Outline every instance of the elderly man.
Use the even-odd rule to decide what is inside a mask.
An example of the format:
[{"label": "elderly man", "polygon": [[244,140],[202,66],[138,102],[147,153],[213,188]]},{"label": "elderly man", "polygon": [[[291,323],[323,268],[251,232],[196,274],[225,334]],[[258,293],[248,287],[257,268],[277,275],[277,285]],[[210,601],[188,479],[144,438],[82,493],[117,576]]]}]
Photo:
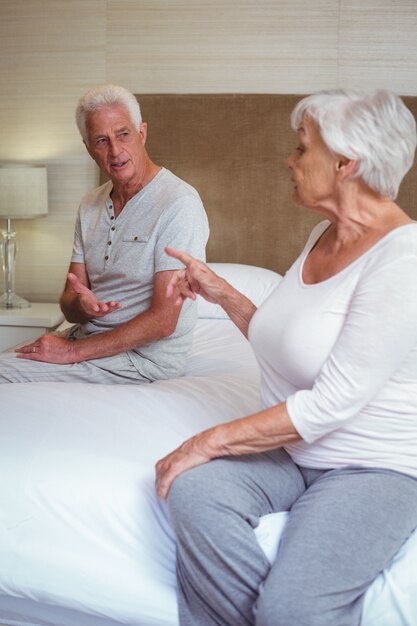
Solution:
[{"label": "elderly man", "polygon": [[88,91],[79,102],[76,113],[77,124],[87,151],[110,181],[83,197],[76,222],[73,252],[66,285],[60,303],[67,320],[76,324],[63,335],[47,334],[11,353],[3,353],[0,357],[0,382],[70,381],[104,383],[140,383],[173,377],[182,374],[196,318],[195,306],[186,302],[180,312],[164,295],[173,272],[182,265],[164,252],[166,245],[189,250],[200,259],[204,258],[208,229],[207,217],[197,191],[168,170],[153,163],[146,150],[147,125],[142,120],[138,102],[130,92],[119,86],[105,85]]}]

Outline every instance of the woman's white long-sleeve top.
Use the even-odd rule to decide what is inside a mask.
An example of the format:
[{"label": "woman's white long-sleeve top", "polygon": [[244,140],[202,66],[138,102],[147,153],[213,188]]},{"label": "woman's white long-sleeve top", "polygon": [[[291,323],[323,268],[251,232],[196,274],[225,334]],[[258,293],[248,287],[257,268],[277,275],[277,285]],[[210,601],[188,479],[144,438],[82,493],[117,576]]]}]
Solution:
[{"label": "woman's white long-sleeve top", "polygon": [[303,440],[285,447],[294,461],[303,467],[330,468],[354,464],[369,467],[383,467],[403,472],[417,477],[417,224],[409,224],[393,230],[353,263],[332,277],[317,284],[305,284],[302,277],[304,263],[308,253],[329,224],[326,220],[315,227],[302,253],[275,290],[252,318],[249,330],[249,337],[262,371],[262,397],[264,408],[286,400],[289,416]]}]

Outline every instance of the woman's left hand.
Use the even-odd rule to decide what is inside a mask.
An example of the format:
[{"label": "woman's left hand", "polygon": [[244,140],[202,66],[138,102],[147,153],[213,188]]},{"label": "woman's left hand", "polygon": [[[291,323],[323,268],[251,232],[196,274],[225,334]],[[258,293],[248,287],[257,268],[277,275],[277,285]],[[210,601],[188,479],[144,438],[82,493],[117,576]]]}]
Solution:
[{"label": "woman's left hand", "polygon": [[206,431],[186,441],[175,450],[160,460],[156,465],[156,489],[157,493],[162,499],[166,500],[172,483],[179,475],[192,468],[207,463],[215,456],[207,444],[207,434],[211,431]]},{"label": "woman's left hand", "polygon": [[213,459],[226,456],[235,456],[245,454],[252,454],[281,447],[301,440],[301,437],[295,428],[287,412],[286,403],[282,402],[254,414],[215,426],[198,434],[186,441],[178,448],[158,462],[156,466],[156,491],[161,498],[166,499],[171,485],[175,478],[182,473],[192,468],[208,462]]}]

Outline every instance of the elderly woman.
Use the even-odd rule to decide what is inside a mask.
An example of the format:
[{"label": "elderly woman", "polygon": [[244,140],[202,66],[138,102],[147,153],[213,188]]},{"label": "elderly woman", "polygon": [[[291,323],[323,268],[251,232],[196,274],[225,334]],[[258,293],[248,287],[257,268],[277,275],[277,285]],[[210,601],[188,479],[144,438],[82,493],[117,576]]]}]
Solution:
[{"label": "elderly woman", "polygon": [[[327,218],[314,228],[300,256],[260,310],[205,265],[182,252],[168,251],[187,266],[170,285],[169,294],[179,302],[198,293],[209,300],[220,304],[250,341],[261,368],[263,411],[214,428],[191,438],[157,464],[157,493],[167,499],[178,540],[177,557],[180,621],[181,625],[350,626],[359,625],[365,591],[417,526],[417,226],[394,201],[402,178],[412,165],[416,142],[415,120],[398,96],[382,91],[370,95],[340,90],[312,94],[297,104],[291,119],[299,143],[288,159],[296,203]],[[271,568],[252,532],[262,514],[290,510],[277,559]]]}]

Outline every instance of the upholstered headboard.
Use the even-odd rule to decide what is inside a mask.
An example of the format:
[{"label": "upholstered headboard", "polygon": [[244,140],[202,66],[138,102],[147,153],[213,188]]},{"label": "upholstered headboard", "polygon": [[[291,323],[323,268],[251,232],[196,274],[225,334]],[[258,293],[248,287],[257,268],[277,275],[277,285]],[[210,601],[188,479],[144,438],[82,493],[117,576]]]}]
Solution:
[{"label": "upholstered headboard", "polygon": [[[155,162],[168,168],[198,189],[209,217],[211,232],[207,250],[208,261],[238,262],[262,266],[284,273],[300,251],[313,224],[322,217],[292,204],[292,185],[284,161],[295,145],[296,137],[289,124],[290,114],[295,104],[302,96],[297,95],[213,94],[209,95],[138,95],[144,121],[148,122],[148,152]],[[417,169],[415,165],[402,184],[399,203],[412,217],[417,219]],[[403,99],[417,118],[417,97],[408,97]]]}]

